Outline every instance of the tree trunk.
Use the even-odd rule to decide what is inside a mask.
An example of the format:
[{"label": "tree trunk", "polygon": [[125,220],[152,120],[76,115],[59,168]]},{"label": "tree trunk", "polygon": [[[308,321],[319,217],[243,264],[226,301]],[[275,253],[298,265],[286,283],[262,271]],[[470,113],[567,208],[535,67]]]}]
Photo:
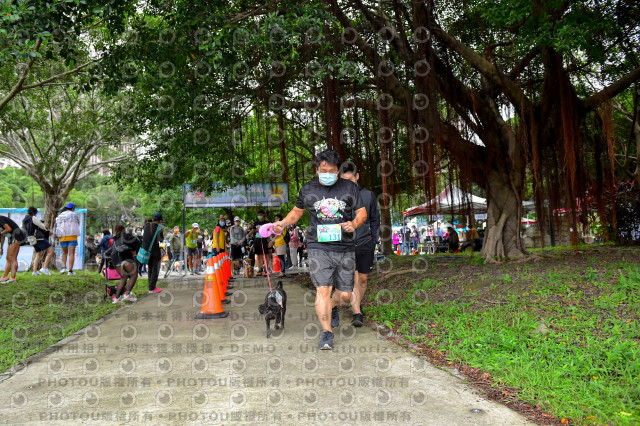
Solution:
[{"label": "tree trunk", "polygon": [[488,206],[487,219],[487,226],[481,255],[486,262],[500,262],[507,258],[522,258],[528,254],[524,249],[520,234],[522,206],[520,201],[522,197],[522,187],[518,188],[511,184],[508,174],[497,170],[491,170],[487,175],[487,202]]}]

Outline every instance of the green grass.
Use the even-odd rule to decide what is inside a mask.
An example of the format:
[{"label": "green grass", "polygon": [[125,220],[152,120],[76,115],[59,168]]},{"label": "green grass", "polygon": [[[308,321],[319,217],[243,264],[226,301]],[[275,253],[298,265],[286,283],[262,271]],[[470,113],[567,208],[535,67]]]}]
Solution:
[{"label": "green grass", "polygon": [[[560,418],[570,419],[578,424],[611,424],[628,425],[640,423],[640,268],[636,263],[622,259],[610,267],[598,269],[593,267],[583,268],[565,263],[539,273],[535,264],[514,267],[500,277],[504,283],[528,282],[528,290],[518,289],[499,296],[500,303],[492,304],[483,303],[472,297],[435,303],[429,298],[414,296],[419,292],[438,293],[440,283],[430,279],[417,282],[410,288],[394,292],[393,303],[384,304],[375,300],[367,310],[377,322],[393,327],[408,339],[445,352],[449,360],[463,362],[491,374],[494,382],[521,389],[518,398],[541,407]],[[550,332],[544,335],[531,333],[544,321]]]},{"label": "green grass", "polygon": [[[121,305],[112,305],[110,300],[103,300],[104,288],[104,278],[96,273],[79,271],[76,276],[71,277],[53,272],[52,276],[32,276],[30,272],[18,274],[16,284],[0,284],[0,371],[5,371],[29,356],[46,348],[94,322],[105,315],[118,309]],[[147,294],[147,280],[138,279],[133,294]]]}]

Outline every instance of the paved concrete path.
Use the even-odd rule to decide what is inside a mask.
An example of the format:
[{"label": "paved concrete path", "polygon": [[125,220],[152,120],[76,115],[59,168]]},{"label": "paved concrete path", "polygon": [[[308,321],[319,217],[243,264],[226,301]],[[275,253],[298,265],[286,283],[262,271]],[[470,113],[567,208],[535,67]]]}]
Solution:
[{"label": "paved concrete path", "polygon": [[284,283],[289,298],[285,332],[274,330],[272,339],[266,340],[265,322],[257,310],[268,289],[266,279],[236,280],[231,303],[224,308],[231,314],[224,320],[194,320],[200,309],[203,280],[199,279],[165,282],[161,296],[149,295],[136,304],[125,307],[55,346],[49,353],[37,356],[26,368],[0,383],[0,424],[44,423],[53,424],[85,423],[106,424],[146,423],[151,424],[296,424],[510,425],[527,424],[522,416],[501,405],[484,399],[470,386],[386,339],[370,327],[352,328],[346,314],[335,334],[334,351],[317,351],[317,343],[320,330],[313,305],[315,293],[292,283]]}]

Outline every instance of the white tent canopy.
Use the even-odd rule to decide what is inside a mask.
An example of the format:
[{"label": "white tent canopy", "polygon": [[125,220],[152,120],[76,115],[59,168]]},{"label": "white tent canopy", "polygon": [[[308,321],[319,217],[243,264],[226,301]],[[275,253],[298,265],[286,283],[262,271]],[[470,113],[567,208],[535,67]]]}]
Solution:
[{"label": "white tent canopy", "polygon": [[487,211],[487,204],[485,199],[464,191],[450,183],[440,194],[428,202],[420,205],[409,208],[403,212],[403,217],[427,214],[442,214],[466,212],[470,209],[475,213],[482,213]]}]

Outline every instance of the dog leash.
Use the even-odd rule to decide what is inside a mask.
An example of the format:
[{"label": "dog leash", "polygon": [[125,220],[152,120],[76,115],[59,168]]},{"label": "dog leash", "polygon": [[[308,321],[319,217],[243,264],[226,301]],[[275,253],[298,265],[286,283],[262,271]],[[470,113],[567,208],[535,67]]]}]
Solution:
[{"label": "dog leash", "polygon": [[267,273],[268,283],[270,291],[272,291],[272,289],[269,272],[268,264],[266,260],[266,256],[264,253],[264,246],[262,243],[264,239],[265,238],[261,238],[261,243],[263,250],[264,262],[266,273]]}]

